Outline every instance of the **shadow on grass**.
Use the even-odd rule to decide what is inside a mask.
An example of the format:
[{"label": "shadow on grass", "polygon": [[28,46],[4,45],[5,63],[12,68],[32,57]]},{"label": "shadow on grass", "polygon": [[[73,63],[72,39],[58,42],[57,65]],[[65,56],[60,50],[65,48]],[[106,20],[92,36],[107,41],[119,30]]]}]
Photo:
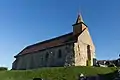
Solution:
[{"label": "shadow on grass", "polygon": [[[112,73],[104,74],[99,74],[95,76],[87,76],[86,79],[83,80],[120,80],[120,79],[114,79],[118,77],[118,75],[119,75],[117,70]],[[80,78],[79,80],[81,80]]]},{"label": "shadow on grass", "polygon": [[117,70],[112,73],[104,74],[98,74],[99,78],[98,80],[115,80],[116,77],[118,77],[118,71]]}]

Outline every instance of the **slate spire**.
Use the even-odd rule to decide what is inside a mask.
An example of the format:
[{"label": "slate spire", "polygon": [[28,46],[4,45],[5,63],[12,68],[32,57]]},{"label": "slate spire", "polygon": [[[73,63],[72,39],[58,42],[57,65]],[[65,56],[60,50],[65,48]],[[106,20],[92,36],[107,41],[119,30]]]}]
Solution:
[{"label": "slate spire", "polygon": [[77,21],[76,19],[76,24],[83,22],[84,22],[82,18],[81,14],[78,14]]}]

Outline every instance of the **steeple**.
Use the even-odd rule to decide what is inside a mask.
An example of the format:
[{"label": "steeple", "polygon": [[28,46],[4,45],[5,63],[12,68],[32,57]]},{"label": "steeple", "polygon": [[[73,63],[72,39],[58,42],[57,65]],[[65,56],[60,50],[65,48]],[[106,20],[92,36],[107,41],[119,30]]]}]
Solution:
[{"label": "steeple", "polygon": [[78,14],[78,16],[75,24],[77,24],[83,22],[84,22],[81,15],[82,14]]},{"label": "steeple", "polygon": [[81,15],[79,13],[76,21],[75,24],[71,25],[73,26],[73,34],[75,35],[80,33],[88,27],[85,25]]}]

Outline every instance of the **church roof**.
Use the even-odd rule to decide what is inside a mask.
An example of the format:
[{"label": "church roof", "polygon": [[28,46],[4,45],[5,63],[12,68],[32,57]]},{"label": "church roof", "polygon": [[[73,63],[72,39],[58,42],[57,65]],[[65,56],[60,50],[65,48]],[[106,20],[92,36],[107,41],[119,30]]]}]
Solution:
[{"label": "church roof", "polygon": [[52,38],[52,39],[41,42],[28,46],[24,49],[17,55],[14,57],[18,56],[31,53],[35,52],[46,49],[53,47],[59,46],[62,45],[69,43],[73,43],[75,41],[75,37],[73,36],[73,32],[67,34],[54,38]]},{"label": "church roof", "polygon": [[[20,56],[26,54],[35,53],[36,52],[50,48],[59,46],[64,45],[70,43],[74,43],[75,42],[77,37],[79,36],[77,35],[79,35],[83,32],[80,33],[75,35],[73,35],[73,32],[71,32],[69,33],[64,35],[54,38],[41,42],[28,46],[25,48],[17,55],[14,57]],[[80,15],[78,15],[76,22],[74,25],[80,24],[84,24],[85,25],[83,22],[82,16]]]}]

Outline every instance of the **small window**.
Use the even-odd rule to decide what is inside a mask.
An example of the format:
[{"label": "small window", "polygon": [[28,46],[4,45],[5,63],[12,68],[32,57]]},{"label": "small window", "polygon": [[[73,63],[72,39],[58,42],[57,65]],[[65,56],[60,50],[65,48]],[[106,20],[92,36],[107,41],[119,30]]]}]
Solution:
[{"label": "small window", "polygon": [[60,49],[58,52],[58,58],[61,58],[62,56],[62,51]]},{"label": "small window", "polygon": [[47,52],[45,56],[46,60],[49,58],[49,53]]}]

